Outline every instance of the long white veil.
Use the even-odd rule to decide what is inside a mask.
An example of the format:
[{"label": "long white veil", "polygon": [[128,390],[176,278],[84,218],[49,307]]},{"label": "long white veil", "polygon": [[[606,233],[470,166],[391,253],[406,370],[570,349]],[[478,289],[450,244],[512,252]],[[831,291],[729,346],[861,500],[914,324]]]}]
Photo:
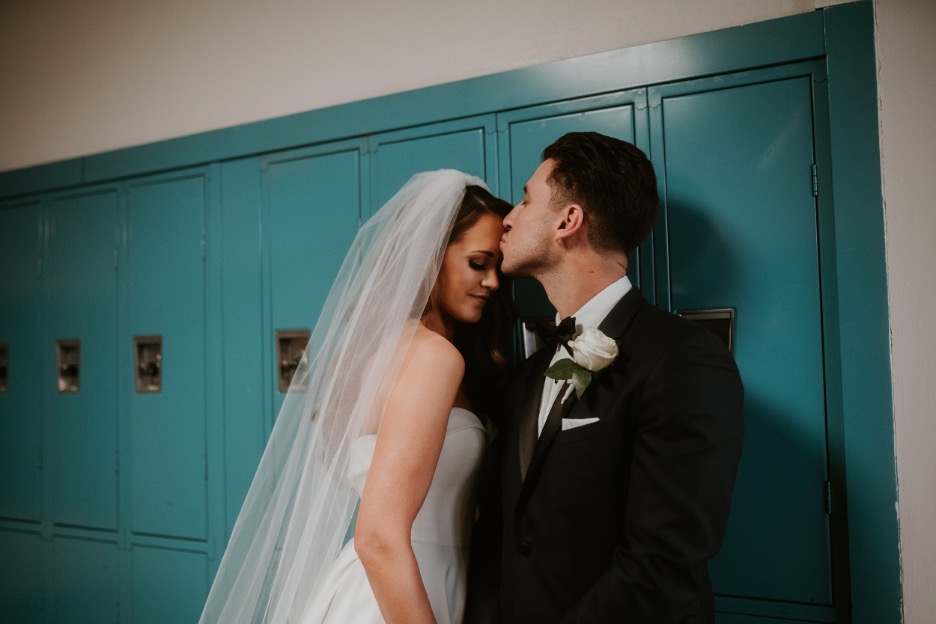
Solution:
[{"label": "long white veil", "polygon": [[310,338],[304,358],[281,409],[212,586],[200,623],[282,623],[296,620],[316,592],[344,542],[359,495],[345,480],[350,444],[362,434],[373,433],[386,404],[388,386],[395,380],[404,354],[436,280],[455,217],[468,185],[486,186],[482,180],[450,169],[417,174],[361,228],[345,259]]}]

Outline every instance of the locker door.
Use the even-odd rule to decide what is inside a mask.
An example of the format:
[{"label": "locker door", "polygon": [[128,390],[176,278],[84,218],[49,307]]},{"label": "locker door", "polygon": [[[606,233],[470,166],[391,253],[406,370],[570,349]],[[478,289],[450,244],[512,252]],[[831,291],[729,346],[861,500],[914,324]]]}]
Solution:
[{"label": "locker door", "polygon": [[296,151],[272,155],[263,159],[261,165],[265,272],[264,297],[268,307],[268,353],[272,360],[268,370],[272,372],[273,416],[277,414],[285,397],[285,387],[295,371],[295,362],[308,334],[314,327],[333,281],[356,233],[360,221],[361,171],[360,145],[353,143],[321,149]]},{"label": "locker door", "polygon": [[133,550],[133,624],[155,624],[197,622],[207,596],[204,586],[208,572],[207,557],[203,552],[136,546]]},{"label": "locker door", "polygon": [[51,609],[51,616],[47,621],[56,623],[75,622],[91,622],[103,624],[119,622],[118,563],[117,547],[115,543],[90,539],[81,539],[59,536],[54,539],[52,545],[54,563],[50,596],[46,599]]},{"label": "locker door", "polygon": [[823,80],[818,66],[804,65],[649,89],[654,159],[664,189],[665,210],[657,230],[658,302],[680,312],[725,308],[734,309],[734,352],[745,386],[746,439],[724,548],[711,567],[721,611],[834,621],[829,519],[825,507],[828,477],[819,235],[812,175],[815,158],[814,133],[826,131],[816,126],[812,109],[814,80]]},{"label": "locker door", "polygon": [[0,366],[6,370],[0,370],[0,476],[0,518],[38,523],[41,512],[41,474],[40,470],[42,433],[40,387],[40,349],[44,346],[39,339],[40,280],[39,271],[41,214],[39,201],[0,207],[0,270],[4,276],[0,280]]},{"label": "locker door", "polygon": [[[220,364],[223,377],[223,463],[213,474],[224,482],[226,531],[216,544],[220,553],[233,527],[262,454],[272,417],[268,415],[272,404],[268,384],[272,362],[267,360],[269,341],[264,323],[263,286],[264,282],[261,211],[261,174],[259,158],[248,158],[222,163],[220,167],[220,202],[224,209],[220,218],[210,230],[210,234],[222,240],[221,265],[222,304],[221,309],[224,355]],[[218,557],[212,560],[212,575],[218,564]]]},{"label": "locker door", "polygon": [[37,312],[41,307],[41,288],[39,268],[42,214],[39,200],[0,207],[0,323],[0,367],[7,367],[0,374],[0,495],[0,513],[4,526],[0,533],[0,622],[40,622],[43,581],[42,567],[45,544],[39,533],[42,509],[41,453],[42,447],[41,386],[40,382],[41,360],[40,320]]},{"label": "locker door", "polygon": [[[45,456],[50,465],[50,488],[53,522],[58,525],[117,530],[117,457],[118,431],[116,394],[117,284],[115,257],[118,210],[118,194],[113,188],[76,195],[64,195],[52,199],[49,215],[49,245],[44,268],[46,325],[42,347],[47,364],[42,379],[51,432]],[[76,386],[69,387],[62,369],[77,365]],[[58,341],[75,341],[77,362],[70,362],[65,342],[58,346]]]},{"label": "locker door", "polygon": [[[127,410],[129,482],[124,490],[130,500],[130,526],[134,535],[205,540],[207,536],[206,499],[205,274],[203,249],[207,192],[206,175],[200,171],[135,180],[127,186],[127,255],[122,266],[125,292],[125,328],[121,335],[121,393]],[[135,353],[135,339],[159,338],[161,358]],[[148,366],[158,370],[159,383],[137,384],[139,370]]]},{"label": "locker door", "polygon": [[378,209],[400,189],[415,173],[446,168],[451,168],[485,179],[496,195],[495,165],[494,120],[493,115],[424,126],[377,135],[371,138],[371,199],[367,217]]},{"label": "locker door", "polygon": [[[523,199],[523,187],[541,162],[542,151],[562,135],[575,131],[593,131],[628,141],[647,151],[647,126],[645,110],[645,91],[637,90],[498,114],[498,128],[500,139],[500,175],[503,182],[501,196],[516,205]],[[555,311],[538,282],[532,279],[523,278],[513,280],[518,314],[521,319],[553,318]],[[649,253],[649,242],[630,257],[628,276],[637,287],[652,280],[652,263],[641,261],[642,256]],[[524,334],[521,330],[518,338],[522,341]]]},{"label": "locker door", "polygon": [[42,568],[46,544],[38,533],[3,530],[0,534],[0,621],[5,622],[29,623],[40,622],[43,581]]}]

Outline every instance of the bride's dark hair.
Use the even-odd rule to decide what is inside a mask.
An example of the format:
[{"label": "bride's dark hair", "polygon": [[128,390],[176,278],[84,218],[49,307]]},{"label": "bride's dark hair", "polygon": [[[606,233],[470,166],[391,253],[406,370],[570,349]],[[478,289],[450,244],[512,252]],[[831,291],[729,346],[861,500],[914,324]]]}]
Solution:
[{"label": "bride's dark hair", "polygon": [[[460,324],[456,329],[454,343],[465,359],[465,384],[469,398],[477,412],[493,416],[493,403],[498,394],[496,390],[506,382],[508,371],[508,361],[504,354],[505,347],[509,345],[510,333],[515,318],[511,282],[501,272],[498,265],[499,286],[483,310],[480,322],[472,324]],[[464,198],[457,213],[448,244],[458,241],[484,214],[493,214],[502,219],[513,209],[510,203],[496,197],[481,186],[467,186]]]}]

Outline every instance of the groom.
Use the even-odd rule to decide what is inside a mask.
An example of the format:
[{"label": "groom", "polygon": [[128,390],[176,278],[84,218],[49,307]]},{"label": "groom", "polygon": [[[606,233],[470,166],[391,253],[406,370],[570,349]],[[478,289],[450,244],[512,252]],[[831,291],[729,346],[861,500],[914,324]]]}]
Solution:
[{"label": "groom", "polygon": [[[507,393],[498,444],[499,473],[482,490],[480,522],[474,540],[468,621],[543,624],[557,622],[712,623],[714,602],[706,563],[718,552],[725,528],[743,436],[742,383],[730,353],[713,333],[649,304],[627,278],[628,256],[652,230],[659,204],[653,167],[641,151],[629,143],[595,133],[569,133],[545,149],[542,162],[527,183],[523,201],[504,219],[503,269],[506,274],[537,279],[565,322],[559,344],[541,349],[521,365]],[[587,333],[571,344],[572,323],[576,334]]]}]

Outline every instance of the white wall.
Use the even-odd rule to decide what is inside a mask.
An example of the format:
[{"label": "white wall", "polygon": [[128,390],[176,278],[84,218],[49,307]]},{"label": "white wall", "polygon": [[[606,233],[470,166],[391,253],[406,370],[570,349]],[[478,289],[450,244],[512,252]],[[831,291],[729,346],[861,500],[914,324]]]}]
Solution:
[{"label": "white wall", "polygon": [[876,8],[882,160],[885,204],[887,262],[891,328],[893,378],[905,619],[908,624],[930,624],[936,621],[936,439],[936,332],[931,322],[936,308],[936,286],[932,277],[936,258],[936,64],[936,3],[932,0],[876,0]]},{"label": "white wall", "polygon": [[812,0],[579,0],[353,0],[81,0],[0,0],[0,171],[239,124],[366,98],[545,62],[783,16],[812,9]]},{"label": "white wall", "polygon": [[[842,0],[563,0],[355,0],[159,0],[1,0],[0,9],[0,171],[114,149],[549,61],[708,31],[813,10]],[[936,263],[936,78],[936,45],[930,33],[936,28],[936,3],[931,0],[875,0],[886,218],[896,436],[906,623],[925,624],[936,621],[936,595],[932,591],[936,570],[936,432],[936,333],[926,321],[936,311],[936,290],[930,276]]]}]

